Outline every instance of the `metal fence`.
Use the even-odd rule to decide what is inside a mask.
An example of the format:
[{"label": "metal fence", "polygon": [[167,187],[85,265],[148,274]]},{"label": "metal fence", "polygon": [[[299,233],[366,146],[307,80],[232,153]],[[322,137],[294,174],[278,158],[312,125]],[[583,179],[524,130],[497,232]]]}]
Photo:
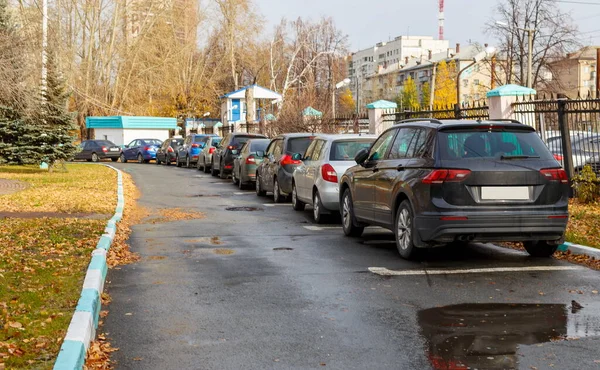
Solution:
[{"label": "metal fence", "polygon": [[257,134],[260,133],[260,125],[257,123],[244,123],[240,125],[240,128],[242,132],[251,133]]},{"label": "metal fence", "polygon": [[226,134],[234,132],[235,128],[235,126],[233,125],[226,125],[228,126],[223,126],[218,128],[221,137],[224,137]]},{"label": "metal fence", "polygon": [[486,102],[476,102],[474,103],[466,103],[461,106],[456,105],[440,106],[435,107],[431,110],[418,108],[420,109],[386,112],[382,115],[385,122],[396,122],[407,119],[422,118],[432,118],[441,120],[450,119],[484,120],[489,118],[489,108]]},{"label": "metal fence", "polygon": [[522,97],[513,104],[514,117],[519,121],[535,128],[556,158],[562,163],[570,178],[580,173],[585,165],[591,165],[596,173],[600,173],[600,99],[584,98],[573,99],[561,98],[551,96],[542,98],[528,97]]},{"label": "metal fence", "polygon": [[358,114],[354,114],[343,116],[335,116],[335,125],[337,133],[354,133],[369,134],[369,120],[367,112],[362,112]]}]

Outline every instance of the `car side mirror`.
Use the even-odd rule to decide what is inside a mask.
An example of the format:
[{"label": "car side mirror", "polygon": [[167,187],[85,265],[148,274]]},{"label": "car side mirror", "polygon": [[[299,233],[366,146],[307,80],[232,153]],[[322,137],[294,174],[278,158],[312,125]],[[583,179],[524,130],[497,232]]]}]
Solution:
[{"label": "car side mirror", "polygon": [[369,154],[369,150],[365,149],[361,149],[356,155],[355,158],[354,158],[357,164],[363,164],[367,159]]},{"label": "car side mirror", "polygon": [[258,157],[264,158],[265,156],[265,152],[263,151],[257,151],[256,154]]},{"label": "car side mirror", "polygon": [[301,160],[303,159],[303,155],[300,153],[294,153],[292,156],[292,160]]},{"label": "car side mirror", "polygon": [[129,148],[129,145],[123,145],[124,148]]}]

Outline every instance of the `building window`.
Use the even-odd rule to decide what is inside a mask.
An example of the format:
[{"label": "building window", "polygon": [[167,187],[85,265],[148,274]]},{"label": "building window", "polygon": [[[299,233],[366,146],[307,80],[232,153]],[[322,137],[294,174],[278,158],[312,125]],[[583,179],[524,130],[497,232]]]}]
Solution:
[{"label": "building window", "polygon": [[468,87],[468,79],[464,79],[463,82],[463,87],[466,87],[464,88]]},{"label": "building window", "polygon": [[474,85],[477,86],[481,85],[480,84],[480,80],[479,79],[475,79],[474,81]]},{"label": "building window", "polygon": [[481,71],[480,70],[480,65],[475,65],[474,67],[474,71],[477,72]]},{"label": "building window", "polygon": [[584,87],[588,87],[590,86],[590,82],[589,80],[585,80],[584,83]]},{"label": "building window", "polygon": [[590,68],[591,67],[588,66],[584,67],[584,73],[590,73]]}]

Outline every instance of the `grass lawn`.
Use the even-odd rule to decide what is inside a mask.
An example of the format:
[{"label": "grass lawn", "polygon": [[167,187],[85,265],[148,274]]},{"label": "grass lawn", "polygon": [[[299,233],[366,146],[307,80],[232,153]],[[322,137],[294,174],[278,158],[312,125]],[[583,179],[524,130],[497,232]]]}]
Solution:
[{"label": "grass lawn", "polygon": [[566,240],[571,243],[580,244],[596,248],[600,248],[600,204],[596,203],[590,204],[580,204],[575,200],[573,200],[570,205],[569,211],[570,217],[566,235]]},{"label": "grass lawn", "polygon": [[[104,219],[48,218],[9,218],[0,220],[0,369],[24,368],[47,369],[52,368],[78,299],[90,256],[106,224]],[[31,167],[0,167],[0,177],[18,180],[29,183],[30,187],[20,192],[0,196],[0,212],[49,212],[72,213],[76,212],[112,214],[116,203],[116,172],[103,166],[80,165],[68,165],[69,173],[50,173]]]}]

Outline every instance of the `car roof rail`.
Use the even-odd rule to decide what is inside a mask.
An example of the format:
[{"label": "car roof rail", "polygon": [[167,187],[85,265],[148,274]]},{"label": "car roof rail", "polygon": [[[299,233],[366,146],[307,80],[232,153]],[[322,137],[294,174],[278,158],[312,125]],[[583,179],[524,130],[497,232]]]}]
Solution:
[{"label": "car roof rail", "polygon": [[407,119],[396,122],[394,123],[397,124],[405,123],[418,122],[428,122],[438,124],[443,124],[443,122],[437,119],[429,118],[414,118],[412,119]]},{"label": "car roof rail", "polygon": [[523,124],[523,123],[517,120],[513,119],[488,119],[484,120],[478,120],[478,122],[495,122],[493,121],[502,122],[509,122],[517,124]]}]

